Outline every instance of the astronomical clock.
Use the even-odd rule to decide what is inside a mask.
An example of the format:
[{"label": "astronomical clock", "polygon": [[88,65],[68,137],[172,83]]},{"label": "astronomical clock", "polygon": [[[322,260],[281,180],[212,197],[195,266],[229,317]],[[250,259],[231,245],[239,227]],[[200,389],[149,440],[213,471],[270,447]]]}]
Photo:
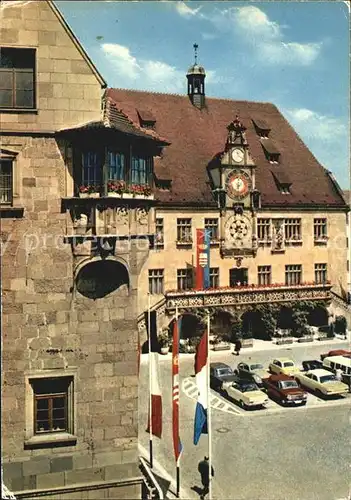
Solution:
[{"label": "astronomical clock", "polygon": [[221,155],[221,185],[224,192],[224,201],[221,212],[221,232],[222,236],[221,249],[221,256],[239,258],[256,254],[257,246],[255,225],[256,211],[259,207],[259,194],[255,187],[255,167],[245,135],[246,129],[237,117],[227,128],[228,133],[225,150]]}]

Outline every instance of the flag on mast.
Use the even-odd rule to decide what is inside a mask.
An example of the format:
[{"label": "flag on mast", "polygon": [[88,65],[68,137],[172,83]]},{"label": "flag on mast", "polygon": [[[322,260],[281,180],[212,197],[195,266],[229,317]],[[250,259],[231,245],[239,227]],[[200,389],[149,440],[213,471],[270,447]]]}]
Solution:
[{"label": "flag on mast", "polygon": [[[149,359],[151,378],[150,382],[151,404],[151,430],[152,434],[160,438],[162,435],[162,400],[159,379],[159,368],[158,364],[159,350],[159,344],[157,336],[157,330],[156,311],[149,311],[146,315],[146,321],[148,332],[150,339],[149,345],[150,345]],[[150,432],[150,406],[149,408],[148,425],[146,431]],[[150,323],[150,329],[149,326],[149,321]]]},{"label": "flag on mast", "polygon": [[178,463],[179,458],[182,451],[182,445],[179,434],[179,344],[181,324],[181,319],[178,319],[176,314],[176,320],[174,321],[173,330],[172,358],[172,385],[173,389],[172,410],[173,443],[174,453],[175,457],[175,461]]},{"label": "flag on mast", "polygon": [[207,377],[208,349],[208,334],[206,331],[203,335],[197,348],[195,356],[195,370],[196,384],[198,388],[198,398],[195,412],[194,429],[194,440],[193,438],[194,445],[197,445],[200,438],[201,434],[208,434],[207,416],[208,400],[208,382]]}]

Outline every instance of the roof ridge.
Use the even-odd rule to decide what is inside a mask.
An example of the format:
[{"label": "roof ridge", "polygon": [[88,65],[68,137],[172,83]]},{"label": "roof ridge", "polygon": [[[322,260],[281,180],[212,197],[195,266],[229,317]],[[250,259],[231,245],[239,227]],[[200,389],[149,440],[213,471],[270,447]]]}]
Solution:
[{"label": "roof ridge", "polygon": [[[188,95],[186,94],[173,93],[156,91],[148,90],[133,89],[122,87],[108,87],[107,90],[126,91],[130,92],[157,95],[164,95],[180,97],[188,99]],[[274,103],[267,101],[259,101],[240,99],[236,99],[228,97],[224,97],[208,96],[206,94],[206,99],[215,100],[229,101],[241,103],[246,103],[267,104],[275,107],[278,109]]]}]

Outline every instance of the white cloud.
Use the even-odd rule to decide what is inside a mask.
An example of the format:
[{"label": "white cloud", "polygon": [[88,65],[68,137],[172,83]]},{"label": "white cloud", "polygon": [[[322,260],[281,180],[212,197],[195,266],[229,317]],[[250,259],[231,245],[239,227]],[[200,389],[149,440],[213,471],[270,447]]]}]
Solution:
[{"label": "white cloud", "polygon": [[301,135],[307,138],[333,142],[337,139],[345,138],[346,139],[348,130],[346,124],[340,119],[333,117],[322,115],[306,108],[294,108],[292,109],[286,108],[282,110]]},{"label": "white cloud", "polygon": [[191,18],[195,16],[200,12],[201,8],[201,6],[197,8],[191,9],[184,1],[180,1],[175,4],[177,12],[183,17],[187,18]]},{"label": "white cloud", "polygon": [[232,18],[240,29],[253,36],[266,39],[278,39],[281,37],[281,33],[279,25],[269,20],[268,16],[263,11],[256,7],[252,6],[244,6],[246,7],[233,8],[229,9]]},{"label": "white cloud", "polygon": [[136,58],[131,55],[129,49],[121,45],[104,43],[101,47],[104,52],[110,60],[116,67],[122,76],[126,76],[127,78],[134,79],[138,78],[141,69],[137,62]]},{"label": "white cloud", "polygon": [[261,64],[302,65],[308,65],[313,63],[319,55],[322,48],[322,43],[299,43],[286,39],[284,32],[285,26],[272,21],[263,10],[255,6],[249,5],[241,7],[232,7],[221,10],[217,8],[211,17],[205,17],[215,25],[218,31],[234,32],[235,36],[246,42],[254,51]]},{"label": "white cloud", "polygon": [[114,85],[120,87],[129,87],[156,91],[176,93],[183,92],[186,85],[185,72],[178,69],[161,61],[144,59],[137,60],[131,53],[128,47],[116,44],[102,44],[101,48],[108,60],[116,70],[116,80]]}]

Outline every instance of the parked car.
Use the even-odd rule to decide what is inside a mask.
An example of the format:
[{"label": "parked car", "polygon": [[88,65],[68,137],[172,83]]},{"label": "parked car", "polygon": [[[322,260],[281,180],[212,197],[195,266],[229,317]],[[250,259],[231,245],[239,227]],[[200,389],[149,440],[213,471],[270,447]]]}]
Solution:
[{"label": "parked car", "polygon": [[302,362],[302,366],[304,371],[309,371],[315,369],[323,368],[323,365],[322,361],[318,360],[307,360]]},{"label": "parked car", "polygon": [[323,363],[323,368],[331,371],[335,374],[337,370],[341,370],[342,374],[342,381],[350,387],[351,385],[351,360],[349,357],[339,356],[333,356],[324,358]]},{"label": "parked car", "polygon": [[271,398],[285,405],[305,405],[307,401],[307,394],[298,384],[296,380],[292,377],[287,375],[280,374],[278,375],[271,375],[270,377],[263,380],[263,383],[266,389],[267,395]]},{"label": "parked car", "polygon": [[292,375],[296,373],[300,372],[300,370],[291,359],[287,358],[275,358],[269,366],[269,371],[273,374],[279,374]]},{"label": "parked car", "polygon": [[322,396],[342,395],[348,392],[348,386],[342,382],[337,381],[334,374],[324,369],[315,369],[308,372],[300,372],[299,374],[295,374],[296,379],[302,386],[315,391],[317,395]]},{"label": "parked car", "polygon": [[269,371],[265,370],[262,364],[256,363],[248,363],[242,362],[237,365],[235,372],[241,379],[246,379],[251,381],[257,384],[260,389],[263,387],[263,379],[269,377]]},{"label": "parked car", "polygon": [[224,382],[231,381],[235,380],[235,375],[231,367],[224,363],[219,362],[210,363],[210,387],[215,390],[220,391]]},{"label": "parked car", "polygon": [[232,399],[238,403],[241,407],[245,409],[262,407],[266,406],[269,401],[267,395],[258,388],[256,384],[244,379],[237,378],[233,381],[228,381],[223,383],[222,389],[226,396]]},{"label": "parked car", "polygon": [[351,355],[351,351],[349,351],[342,349],[335,349],[337,350],[332,350],[327,353],[321,355],[320,357],[323,362],[324,358],[332,356],[341,356],[350,357]]}]

